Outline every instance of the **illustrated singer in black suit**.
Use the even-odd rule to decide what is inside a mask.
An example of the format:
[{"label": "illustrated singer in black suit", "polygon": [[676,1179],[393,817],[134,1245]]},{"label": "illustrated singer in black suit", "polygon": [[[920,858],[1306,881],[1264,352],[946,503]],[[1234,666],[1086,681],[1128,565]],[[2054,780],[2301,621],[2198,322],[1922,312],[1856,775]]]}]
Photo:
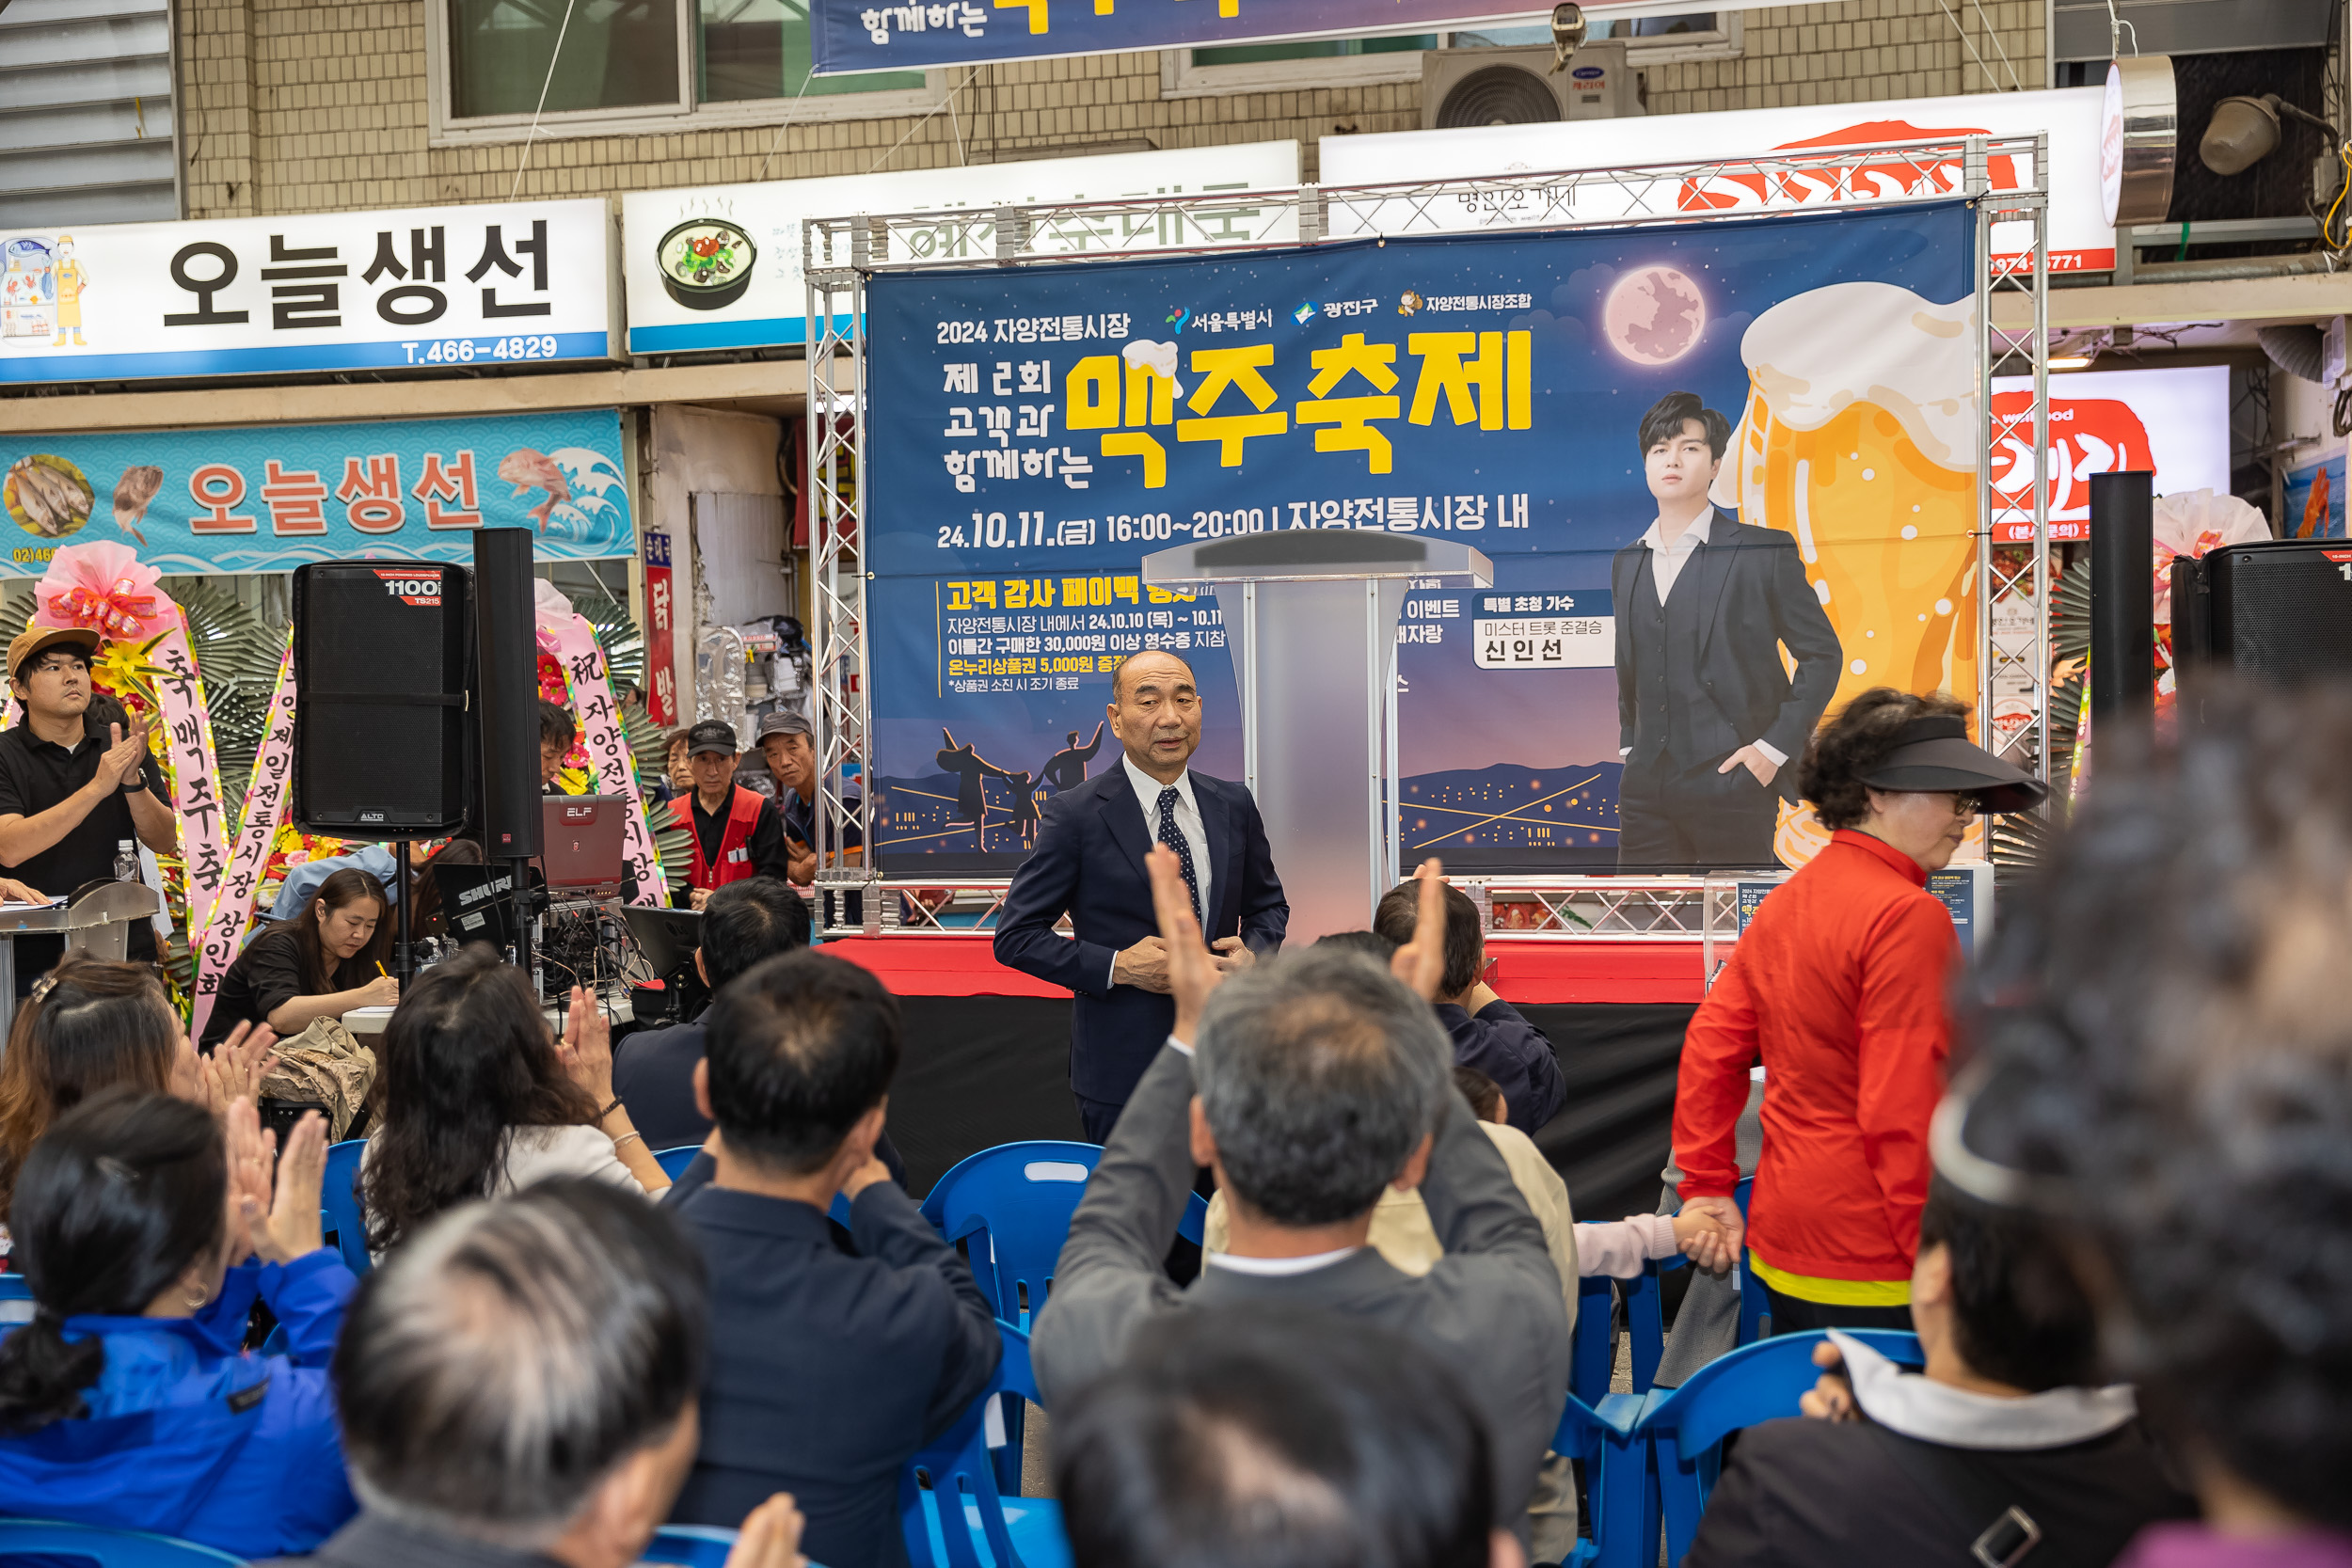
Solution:
[{"label": "illustrated singer in black suit", "polygon": [[[998,962],[1074,991],[1071,1078],[1088,1139],[1104,1142],[1133,1090],[1166,1041],[1174,1019],[1166,949],[1159,933],[1144,858],[1156,840],[1176,852],[1220,968],[1242,970],[1280,946],[1290,914],[1258,810],[1245,786],[1190,772],[1186,763],[1200,740],[1200,703],[1189,664],[1172,653],[1150,650],[1125,659],[1114,678],[1107,722],[1125,751],[1121,765],[1054,796],[1044,807],[1034,851],[1014,876],[993,943]],[[1071,938],[1053,928],[1065,912],[1072,920]]]},{"label": "illustrated singer in black suit", "polygon": [[[1649,410],[1638,430],[1647,480],[1659,512],[1647,531],[1615,554],[1612,568],[1623,770],[1619,792],[1619,863],[1624,868],[1771,866],[1779,800],[1796,800],[1794,767],[1838,685],[1842,653],[1836,634],[1806,577],[1795,537],[1780,530],[1746,525],[1708,498],[1730,437],[1729,421],[1691,392],[1673,392]],[[1795,665],[1793,678],[1783,664],[1783,646]]]}]

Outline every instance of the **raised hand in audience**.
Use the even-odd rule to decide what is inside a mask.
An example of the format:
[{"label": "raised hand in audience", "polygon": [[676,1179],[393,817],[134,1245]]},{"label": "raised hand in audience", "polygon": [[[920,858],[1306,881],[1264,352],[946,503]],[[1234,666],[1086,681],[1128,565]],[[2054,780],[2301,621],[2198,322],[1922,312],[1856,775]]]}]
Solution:
[{"label": "raised hand in audience", "polygon": [[1173,1037],[1188,1046],[1196,1039],[1200,1018],[1209,997],[1229,972],[1204,944],[1176,855],[1164,845],[1155,845],[1145,857],[1165,955],[1167,988],[1177,1003]]},{"label": "raised hand in audience", "polygon": [[199,1054],[191,1038],[183,1031],[175,1053],[168,1088],[175,1097],[208,1107],[217,1117],[226,1118],[230,1105],[239,1099],[259,1102],[261,1085],[278,1061],[272,1049],[278,1037],[265,1025],[240,1023],[209,1057]]},{"label": "raised hand in audience", "polygon": [[601,1106],[612,1101],[612,1058],[610,1023],[596,1002],[581,987],[572,987],[564,1031],[558,1045],[559,1055],[568,1074]]},{"label": "raised hand in audience", "polygon": [[804,1523],[791,1494],[777,1493],[753,1511],[743,1521],[735,1545],[730,1550],[723,1568],[805,1568],[806,1561],[799,1548]]},{"label": "raised hand in audience", "polygon": [[264,1261],[285,1263],[317,1250],[324,1244],[320,1202],[326,1157],[326,1123],[316,1112],[305,1113],[289,1135],[284,1153],[271,1165],[277,1151],[275,1133],[262,1129],[253,1100],[240,1096],[228,1108],[225,1126],[230,1174],[230,1233],[244,1243],[231,1245],[234,1256],[259,1255]]},{"label": "raised hand in audience", "polygon": [[1434,1001],[1441,987],[1445,962],[1444,941],[1446,923],[1441,863],[1434,857],[1422,862],[1416,874],[1421,882],[1414,937],[1397,950],[1391,958],[1391,974],[1426,1001]]},{"label": "raised hand in audience", "polygon": [[1736,1253],[1724,1229],[1712,1213],[1689,1204],[1673,1221],[1676,1237],[1680,1249],[1693,1266],[1713,1274],[1721,1274],[1728,1269],[1736,1259]]}]

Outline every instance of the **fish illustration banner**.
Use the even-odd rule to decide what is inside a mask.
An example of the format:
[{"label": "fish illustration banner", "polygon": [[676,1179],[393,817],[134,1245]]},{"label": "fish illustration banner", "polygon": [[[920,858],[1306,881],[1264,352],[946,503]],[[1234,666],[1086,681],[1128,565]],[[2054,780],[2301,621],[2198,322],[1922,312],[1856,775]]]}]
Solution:
[{"label": "fish illustration banner", "polygon": [[1341,244],[1237,258],[881,276],[867,295],[874,841],[885,869],[970,873],[1017,864],[1054,795],[1117,763],[1120,744],[1103,725],[1113,671],[1132,652],[1166,646],[1192,660],[1205,704],[1199,768],[1230,779],[1243,770],[1232,649],[1216,601],[1143,584],[1140,558],[1171,544],[1300,527],[1443,533],[1489,556],[1496,579],[1486,591],[1415,587],[1397,626],[1403,847],[1469,868],[1637,869],[1794,863],[1824,836],[1792,797],[1797,757],[1825,711],[1878,684],[1975,697],[1978,405],[1970,208],[1953,201],[1888,212],[1759,218],[1645,230]]},{"label": "fish illustration banner", "polygon": [[469,562],[472,531],[485,527],[530,527],[540,561],[624,557],[634,554],[634,533],[616,410],[600,409],[473,419],[59,436],[0,436],[0,505],[10,527],[0,530],[0,577],[40,577],[60,545],[112,538],[135,546],[141,561],[169,576],[290,571],[306,562],[378,557]]}]

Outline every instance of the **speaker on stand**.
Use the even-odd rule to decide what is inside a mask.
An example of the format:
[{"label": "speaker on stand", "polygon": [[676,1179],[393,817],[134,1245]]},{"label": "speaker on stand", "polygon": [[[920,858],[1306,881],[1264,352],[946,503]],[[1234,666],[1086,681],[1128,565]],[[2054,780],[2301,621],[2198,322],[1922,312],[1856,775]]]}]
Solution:
[{"label": "speaker on stand", "polygon": [[298,698],[293,728],[292,788],[294,819],[307,831],[398,844],[399,878],[395,957],[404,988],[414,975],[408,927],[410,840],[453,834],[469,820],[475,764],[475,734],[468,693],[473,682],[474,622],[470,575],[463,566],[425,562],[333,562],[307,563],[292,574],[293,670]]},{"label": "speaker on stand", "polygon": [[482,766],[479,819],[486,861],[510,867],[516,965],[533,977],[530,864],[543,850],[536,642],[532,530],[483,529],[474,534],[474,578],[479,675],[477,711]]}]

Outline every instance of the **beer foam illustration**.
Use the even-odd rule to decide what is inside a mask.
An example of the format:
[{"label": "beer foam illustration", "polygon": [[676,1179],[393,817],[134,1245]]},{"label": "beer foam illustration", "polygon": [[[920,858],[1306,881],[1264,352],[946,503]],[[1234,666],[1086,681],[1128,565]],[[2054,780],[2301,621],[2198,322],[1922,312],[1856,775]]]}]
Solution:
[{"label": "beer foam illustration", "polygon": [[1855,402],[1867,402],[1895,416],[1925,457],[1946,467],[1973,469],[1979,434],[1973,296],[1938,306],[1896,284],[1862,280],[1820,288],[1784,301],[1760,314],[1742,337],[1741,356],[1777,420],[1798,430],[1817,430]]},{"label": "beer foam illustration", "polygon": [[[1179,359],[1178,344],[1172,341],[1134,340],[1125,343],[1121,350],[1122,360],[1129,369],[1141,367],[1175,383]],[[1180,398],[1184,394],[1182,383],[1176,383],[1172,394]]]}]

